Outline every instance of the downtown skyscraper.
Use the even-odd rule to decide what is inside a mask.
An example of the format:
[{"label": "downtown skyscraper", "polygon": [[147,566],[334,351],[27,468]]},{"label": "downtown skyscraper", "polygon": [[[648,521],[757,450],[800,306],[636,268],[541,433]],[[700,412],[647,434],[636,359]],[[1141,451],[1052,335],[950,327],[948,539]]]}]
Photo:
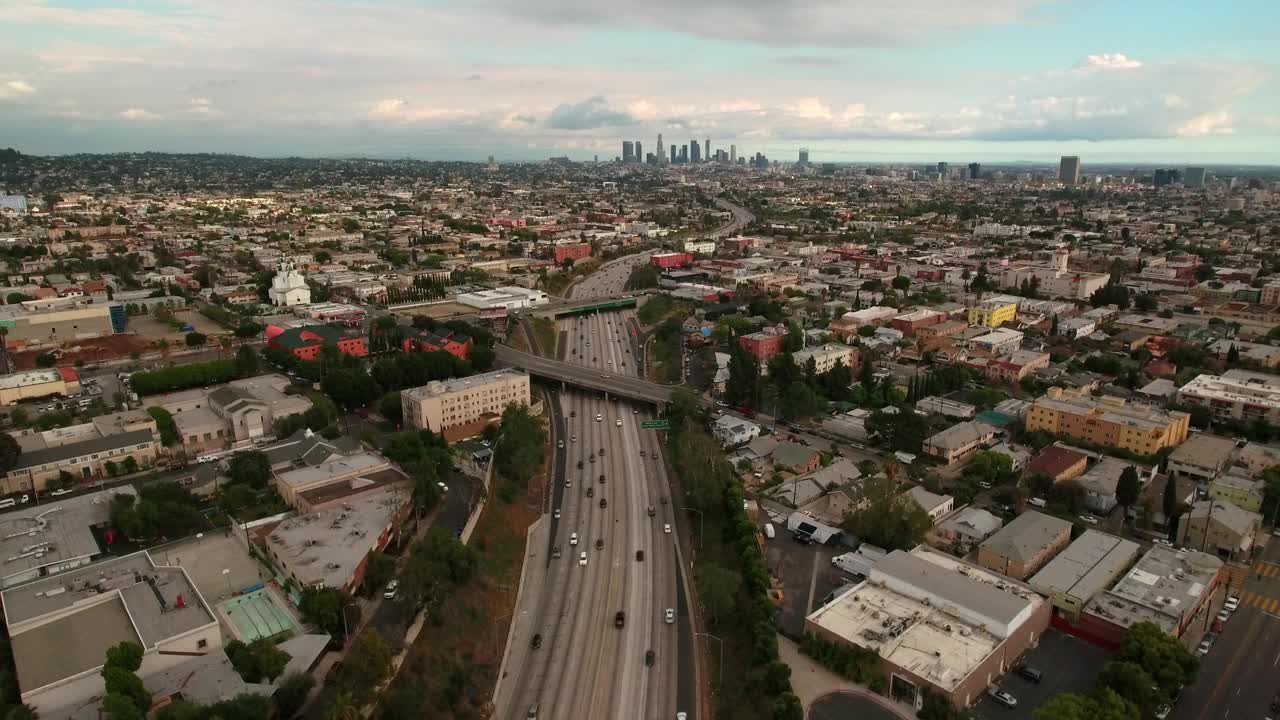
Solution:
[{"label": "downtown skyscraper", "polygon": [[700,162],[701,148],[700,143],[695,139],[690,143],[689,162],[696,163]]},{"label": "downtown skyscraper", "polygon": [[1077,156],[1061,156],[1058,177],[1060,183],[1072,186],[1078,184],[1080,179],[1080,158]]}]

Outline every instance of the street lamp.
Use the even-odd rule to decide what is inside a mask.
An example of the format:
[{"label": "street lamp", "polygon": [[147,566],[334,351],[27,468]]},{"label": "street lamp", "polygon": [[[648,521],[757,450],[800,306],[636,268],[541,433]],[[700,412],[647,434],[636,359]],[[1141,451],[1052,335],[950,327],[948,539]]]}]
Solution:
[{"label": "street lamp", "polygon": [[699,528],[699,550],[701,550],[703,546],[703,537],[704,517],[702,511],[693,508],[682,506],[681,509],[687,512],[693,512],[698,514],[700,519]]},{"label": "street lamp", "polygon": [[695,636],[704,636],[716,640],[718,644],[718,672],[719,678],[717,686],[722,686],[723,678],[723,647],[721,639],[709,633],[701,632],[695,632]]}]

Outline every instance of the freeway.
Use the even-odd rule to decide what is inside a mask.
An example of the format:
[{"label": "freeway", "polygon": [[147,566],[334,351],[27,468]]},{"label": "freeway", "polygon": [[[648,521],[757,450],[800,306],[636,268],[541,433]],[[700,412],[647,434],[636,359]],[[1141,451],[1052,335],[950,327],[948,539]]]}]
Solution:
[{"label": "freeway", "polygon": [[728,237],[739,232],[744,227],[755,220],[755,216],[746,209],[718,196],[715,200],[716,205],[732,213],[733,217],[730,222],[711,233],[710,237],[715,238]]},{"label": "freeway", "polygon": [[[603,361],[591,362],[585,365],[577,362],[564,362],[522,352],[508,346],[499,344],[495,348],[497,362],[522,369],[530,374],[564,382],[580,388],[606,393],[611,397],[624,397],[634,400],[655,404],[666,403],[670,398],[672,389],[634,376],[634,362],[627,368],[605,366]],[[622,317],[625,313],[610,313],[604,317]],[[558,324],[572,323],[574,319],[561,319]],[[598,314],[590,317],[593,321],[603,316]]]},{"label": "freeway", "polygon": [[[531,569],[545,574],[540,594],[522,598],[516,617],[532,626],[518,637],[541,636],[538,647],[523,651],[524,659],[511,670],[509,699],[499,705],[495,717],[522,719],[536,706],[538,718],[673,718],[678,710],[692,711],[691,697],[681,697],[680,674],[691,675],[690,642],[682,642],[681,635],[689,632],[679,588],[682,581],[676,544],[675,517],[657,433],[639,426],[652,415],[644,408],[592,392],[560,392],[560,410],[555,418],[557,467],[547,552],[536,551],[545,566]],[[632,311],[559,320],[568,359],[593,375],[634,376],[634,349],[624,325]],[[617,612],[623,613],[622,628],[616,627]],[[652,650],[652,667],[645,657]],[[666,622],[669,608],[674,622]]]}]

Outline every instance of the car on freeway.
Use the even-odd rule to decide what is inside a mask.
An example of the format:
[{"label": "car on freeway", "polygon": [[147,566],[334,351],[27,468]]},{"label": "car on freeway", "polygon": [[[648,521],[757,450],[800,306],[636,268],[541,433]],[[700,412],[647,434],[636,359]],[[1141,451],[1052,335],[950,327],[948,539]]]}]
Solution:
[{"label": "car on freeway", "polygon": [[597,550],[602,550],[604,546],[604,542],[602,538],[598,538],[595,545]]},{"label": "car on freeway", "polygon": [[647,511],[648,516],[650,517],[654,517],[656,513],[656,509],[652,506],[648,506]]},{"label": "car on freeway", "polygon": [[553,549],[552,554],[553,559],[559,559],[562,555],[561,547],[557,544]]},{"label": "car on freeway", "polygon": [[562,450],[565,446],[563,439],[559,439],[557,443],[557,447]]},{"label": "car on freeway", "polygon": [[597,422],[601,422],[603,418],[602,419],[602,414],[598,413],[597,412],[596,419]]},{"label": "car on freeway", "polygon": [[646,651],[645,658],[645,663],[647,667],[654,665],[655,655],[654,651],[650,649]]},{"label": "car on freeway", "polygon": [[566,477],[565,482],[565,487],[567,488],[571,488],[572,486],[572,482],[571,478]]},{"label": "car on freeway", "polygon": [[555,510],[554,508],[553,518],[557,520],[561,518],[561,512],[560,508],[556,508]]},{"label": "car on freeway", "polygon": [[581,567],[587,565],[587,553],[583,550],[580,554],[578,563]]},{"label": "car on freeway", "polygon": [[674,624],[675,620],[675,616],[674,609],[670,608],[666,608],[664,615],[664,620],[666,624]]},{"label": "car on freeway", "polygon": [[664,524],[663,526],[663,530],[665,534],[670,534],[671,532],[671,525],[669,524]]},{"label": "car on freeway", "polygon": [[621,610],[616,612],[614,620],[615,627],[620,628],[624,627],[625,621],[625,612]]},{"label": "car on freeway", "polygon": [[594,487],[589,485],[586,488],[586,497],[590,498],[594,497]]},{"label": "car on freeway", "polygon": [[1017,706],[1017,699],[1011,694],[997,686],[993,686],[987,690],[987,695],[997,702],[1009,708],[1013,708]]},{"label": "car on freeway", "polygon": [[604,510],[607,506],[607,501],[606,499],[602,497],[599,501],[599,507]]},{"label": "car on freeway", "polygon": [[578,543],[578,534],[575,532],[570,534],[569,543],[572,546],[576,546]]},{"label": "car on freeway", "polygon": [[616,427],[622,427],[622,423],[620,419],[617,419],[616,422]]}]

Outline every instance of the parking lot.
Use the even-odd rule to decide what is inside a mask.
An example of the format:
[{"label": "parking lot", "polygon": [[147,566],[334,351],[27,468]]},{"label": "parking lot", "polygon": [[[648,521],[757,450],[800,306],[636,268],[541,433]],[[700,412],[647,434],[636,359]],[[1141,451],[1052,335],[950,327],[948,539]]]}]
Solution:
[{"label": "parking lot", "polygon": [[782,598],[779,626],[784,633],[794,637],[803,631],[804,619],[830,592],[853,580],[832,567],[830,558],[848,551],[847,548],[829,547],[816,544],[803,545],[794,541],[784,527],[779,529],[774,539],[765,538],[764,554],[767,566],[781,584]]},{"label": "parking lot", "polygon": [[1017,708],[1007,708],[984,696],[975,708],[976,716],[983,720],[1031,720],[1035,711],[1056,695],[1063,693],[1087,693],[1093,689],[1097,676],[1108,657],[1105,650],[1054,630],[1049,630],[1041,639],[1040,644],[1024,656],[1023,663],[1044,673],[1041,682],[1036,684],[1011,672],[999,681],[998,685],[1017,699]]}]

